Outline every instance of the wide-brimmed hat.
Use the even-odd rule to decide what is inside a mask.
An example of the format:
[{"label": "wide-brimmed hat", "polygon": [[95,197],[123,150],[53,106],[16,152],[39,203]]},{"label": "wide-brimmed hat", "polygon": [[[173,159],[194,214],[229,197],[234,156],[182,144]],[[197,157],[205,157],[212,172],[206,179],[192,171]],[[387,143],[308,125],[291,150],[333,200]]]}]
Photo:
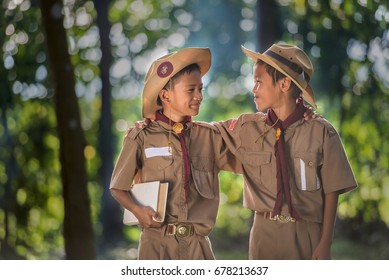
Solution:
[{"label": "wide-brimmed hat", "polygon": [[211,53],[209,48],[186,48],[179,51],[168,54],[154,61],[150,67],[148,72],[145,78],[145,82],[142,97],[142,114],[144,118],[155,119],[155,112],[161,108],[161,106],[157,104],[157,99],[160,92],[172,77],[185,67],[195,63],[200,67],[201,75],[202,76],[206,74],[210,68],[211,64]]},{"label": "wide-brimmed hat", "polygon": [[295,46],[287,44],[274,44],[262,54],[248,49],[243,46],[241,47],[243,52],[249,57],[256,62],[256,61],[261,60],[267,64],[268,64],[288,77],[301,89],[303,98],[307,102],[314,107],[317,108],[314,97],[314,93],[309,83],[313,73],[313,66],[309,58],[305,52],[299,48]]}]

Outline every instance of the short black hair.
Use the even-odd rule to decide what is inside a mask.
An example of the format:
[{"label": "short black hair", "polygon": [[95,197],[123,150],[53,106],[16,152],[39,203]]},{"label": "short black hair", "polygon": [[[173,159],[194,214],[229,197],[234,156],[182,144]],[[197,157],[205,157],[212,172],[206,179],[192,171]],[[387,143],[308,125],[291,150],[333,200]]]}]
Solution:
[{"label": "short black hair", "polygon": [[[172,77],[170,79],[167,83],[163,88],[166,89],[172,89],[174,86],[174,82],[183,75],[185,74],[189,74],[195,71],[199,71],[201,74],[201,70],[200,67],[196,62],[185,67],[178,72]],[[157,104],[161,106],[162,104],[159,95],[157,99]]]}]

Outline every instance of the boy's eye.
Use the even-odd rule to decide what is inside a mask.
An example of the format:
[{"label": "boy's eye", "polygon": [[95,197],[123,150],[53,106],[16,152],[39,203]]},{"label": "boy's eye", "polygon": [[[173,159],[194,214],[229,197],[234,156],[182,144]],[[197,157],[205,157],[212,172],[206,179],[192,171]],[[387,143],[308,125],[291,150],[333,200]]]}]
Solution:
[{"label": "boy's eye", "polygon": [[188,90],[189,92],[193,92],[197,90],[200,92],[204,91],[203,90],[203,88],[197,88],[199,89],[193,88],[189,88]]}]

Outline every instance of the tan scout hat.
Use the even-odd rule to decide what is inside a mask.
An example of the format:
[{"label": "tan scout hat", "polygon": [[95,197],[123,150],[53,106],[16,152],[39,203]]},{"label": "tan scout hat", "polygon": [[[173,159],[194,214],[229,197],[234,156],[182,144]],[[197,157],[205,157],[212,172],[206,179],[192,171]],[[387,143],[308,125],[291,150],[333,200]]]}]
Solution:
[{"label": "tan scout hat", "polygon": [[143,91],[143,101],[142,114],[144,118],[155,119],[155,112],[161,108],[161,106],[157,104],[158,95],[163,88],[174,75],[187,66],[195,63],[199,65],[202,76],[206,74],[210,68],[211,64],[211,53],[209,48],[186,48],[179,51],[168,54],[154,61],[150,67],[145,79],[145,83]]},{"label": "tan scout hat", "polygon": [[309,58],[304,51],[295,46],[287,44],[274,44],[263,53],[260,53],[249,50],[243,46],[241,46],[243,52],[249,57],[255,61],[260,60],[273,67],[291,79],[302,91],[303,99],[311,105],[317,108],[314,99],[314,94],[309,82],[310,79],[313,73],[313,66]]}]

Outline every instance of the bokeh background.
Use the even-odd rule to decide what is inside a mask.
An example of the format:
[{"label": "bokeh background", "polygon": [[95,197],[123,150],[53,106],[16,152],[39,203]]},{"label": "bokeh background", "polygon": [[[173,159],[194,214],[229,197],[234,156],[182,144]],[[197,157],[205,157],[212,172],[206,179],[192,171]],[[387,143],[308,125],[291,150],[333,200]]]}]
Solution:
[{"label": "bokeh background", "polygon": [[[319,107],[316,112],[331,121],[340,133],[359,185],[358,189],[341,197],[332,252],[334,259],[389,259],[389,73],[389,0],[207,0],[100,0],[93,1],[71,0],[2,0],[0,15],[0,40],[1,52],[0,75],[0,259],[136,259],[139,228],[122,226],[122,210],[109,194],[108,187],[112,170],[126,130],[141,118],[141,94],[144,76],[151,62],[158,57],[183,47],[210,47],[213,55],[212,70],[204,77],[205,97],[198,120],[211,121],[236,117],[242,113],[255,111],[250,90],[252,86],[252,64],[239,49],[241,45],[262,52],[273,43],[281,41],[298,45],[309,54],[316,69],[312,82]],[[242,207],[242,177],[222,171],[220,175],[222,195],[216,227],[210,236],[217,259],[247,259],[248,237],[252,214]]]}]

